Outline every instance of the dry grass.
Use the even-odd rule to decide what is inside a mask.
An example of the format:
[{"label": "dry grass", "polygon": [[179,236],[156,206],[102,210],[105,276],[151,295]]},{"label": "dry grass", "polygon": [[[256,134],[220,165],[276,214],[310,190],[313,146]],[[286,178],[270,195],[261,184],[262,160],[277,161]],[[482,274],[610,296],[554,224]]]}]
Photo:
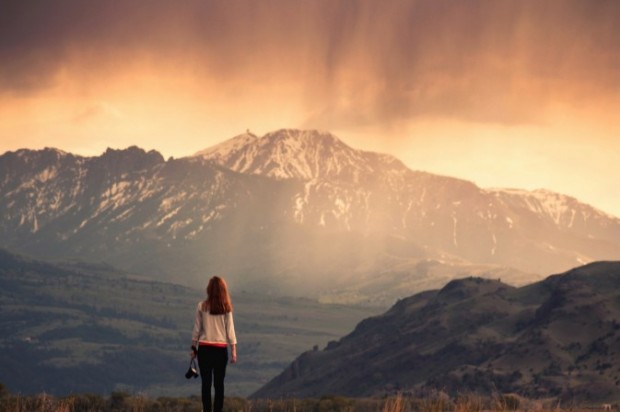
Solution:
[{"label": "dry grass", "polygon": [[[382,399],[373,398],[367,399],[355,399],[331,396],[315,399],[248,400],[241,398],[227,398],[224,410],[228,412],[493,412],[523,411],[540,412],[557,412],[604,411],[603,406],[588,408],[568,407],[557,404],[545,404],[539,401],[531,401],[512,394],[499,395],[490,398],[472,394],[460,395],[453,399],[440,392],[421,398],[414,398],[400,394]],[[78,395],[74,397],[58,398],[45,394],[33,396],[7,395],[0,397],[0,411],[7,412],[201,412],[199,398],[161,398],[153,400],[137,395],[132,396],[124,393],[115,393],[106,399],[96,395]],[[617,405],[612,405],[611,411],[618,411]]]},{"label": "dry grass", "polygon": [[404,404],[405,404],[402,394],[401,396],[400,394],[395,397],[387,399],[383,407],[382,412],[400,412],[404,411]]},{"label": "dry grass", "polygon": [[58,400],[46,394],[42,394],[32,397],[12,396],[2,401],[2,411],[11,412],[74,412],[74,406],[72,400]]}]

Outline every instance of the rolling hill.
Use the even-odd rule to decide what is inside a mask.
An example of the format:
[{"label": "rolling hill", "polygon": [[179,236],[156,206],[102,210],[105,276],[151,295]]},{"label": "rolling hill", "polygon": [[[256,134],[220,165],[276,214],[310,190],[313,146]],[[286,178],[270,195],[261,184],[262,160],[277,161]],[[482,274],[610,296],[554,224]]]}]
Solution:
[{"label": "rolling hill", "polygon": [[[186,381],[184,375],[187,365],[195,305],[205,295],[202,290],[135,277],[105,265],[96,265],[79,262],[50,263],[14,255],[0,250],[0,380],[12,393],[33,394],[45,392],[61,396],[73,393],[91,393],[108,394],[112,391],[143,392],[154,396],[200,394],[197,381]],[[362,318],[374,313],[377,309],[348,306],[323,305],[307,299],[256,296],[251,290],[239,290],[232,288],[231,292],[235,307],[235,320],[239,342],[239,363],[228,369],[228,393],[244,396],[254,391],[278,373],[300,352],[340,336]]]},{"label": "rolling hill", "polygon": [[423,394],[435,390],[445,391],[453,395],[470,392],[485,395],[500,393],[516,393],[529,398],[557,399],[564,404],[575,402],[619,402],[620,394],[620,262],[597,262],[518,288],[496,280],[471,277],[451,281],[439,290],[426,291],[401,300],[384,314],[364,320],[348,335],[337,341],[330,342],[324,349],[305,352],[278,376],[254,394],[255,398],[316,397],[328,394],[355,396],[383,395],[394,392]]}]

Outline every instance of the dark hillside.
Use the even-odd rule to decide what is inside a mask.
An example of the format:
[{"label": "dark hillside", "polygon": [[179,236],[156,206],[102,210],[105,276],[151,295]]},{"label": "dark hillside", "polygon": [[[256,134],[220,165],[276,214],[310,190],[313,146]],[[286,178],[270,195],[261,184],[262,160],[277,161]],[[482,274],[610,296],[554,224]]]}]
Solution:
[{"label": "dark hillside", "polygon": [[620,396],[620,294],[620,262],[597,262],[522,288],[511,287],[498,281],[478,278],[468,278],[452,281],[440,290],[425,292],[400,301],[383,315],[362,321],[353,332],[339,341],[330,343],[324,350],[305,352],[280,375],[255,393],[253,397],[302,397],[332,394],[351,396],[378,395],[394,391],[419,392],[430,390],[443,390],[455,394],[471,391],[485,395],[497,392],[516,393],[532,398],[558,398],[565,401],[618,401]]}]

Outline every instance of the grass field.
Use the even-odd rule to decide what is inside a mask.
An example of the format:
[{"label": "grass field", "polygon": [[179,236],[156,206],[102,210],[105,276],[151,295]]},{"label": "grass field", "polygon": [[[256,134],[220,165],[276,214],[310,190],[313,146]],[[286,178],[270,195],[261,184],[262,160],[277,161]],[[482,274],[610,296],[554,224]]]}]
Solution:
[{"label": "grass field", "polygon": [[[618,405],[591,404],[587,405],[564,405],[539,400],[533,401],[512,394],[483,397],[471,394],[465,394],[451,398],[440,392],[429,394],[424,397],[411,397],[400,394],[383,398],[348,398],[328,395],[318,399],[256,400],[228,396],[225,400],[224,411],[229,412],[365,412],[469,412],[494,411],[502,412],[511,411],[562,412],[605,410],[618,410]],[[185,398],[161,397],[154,399],[140,395],[131,396],[123,392],[115,392],[105,397],[99,395],[85,394],[59,398],[44,394],[28,396],[17,396],[9,394],[0,385],[0,409],[4,412],[30,412],[34,411],[57,412],[160,412],[164,411],[177,412],[198,412],[202,410],[200,398],[195,396]]]}]

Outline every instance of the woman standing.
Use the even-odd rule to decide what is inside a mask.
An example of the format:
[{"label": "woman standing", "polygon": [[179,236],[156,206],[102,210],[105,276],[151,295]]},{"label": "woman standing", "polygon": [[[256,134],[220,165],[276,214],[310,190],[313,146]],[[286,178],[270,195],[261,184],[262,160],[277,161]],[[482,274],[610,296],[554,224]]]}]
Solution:
[{"label": "woman standing", "polygon": [[211,389],[212,381],[215,391],[213,412],[221,412],[223,408],[224,396],[224,381],[228,356],[228,344],[231,348],[231,363],[235,364],[237,360],[236,345],[237,344],[232,313],[233,308],[225,280],[215,275],[209,281],[207,288],[207,299],[198,303],[192,337],[192,357],[198,356],[198,361],[202,383],[202,394],[203,412],[212,412],[211,399]]}]

